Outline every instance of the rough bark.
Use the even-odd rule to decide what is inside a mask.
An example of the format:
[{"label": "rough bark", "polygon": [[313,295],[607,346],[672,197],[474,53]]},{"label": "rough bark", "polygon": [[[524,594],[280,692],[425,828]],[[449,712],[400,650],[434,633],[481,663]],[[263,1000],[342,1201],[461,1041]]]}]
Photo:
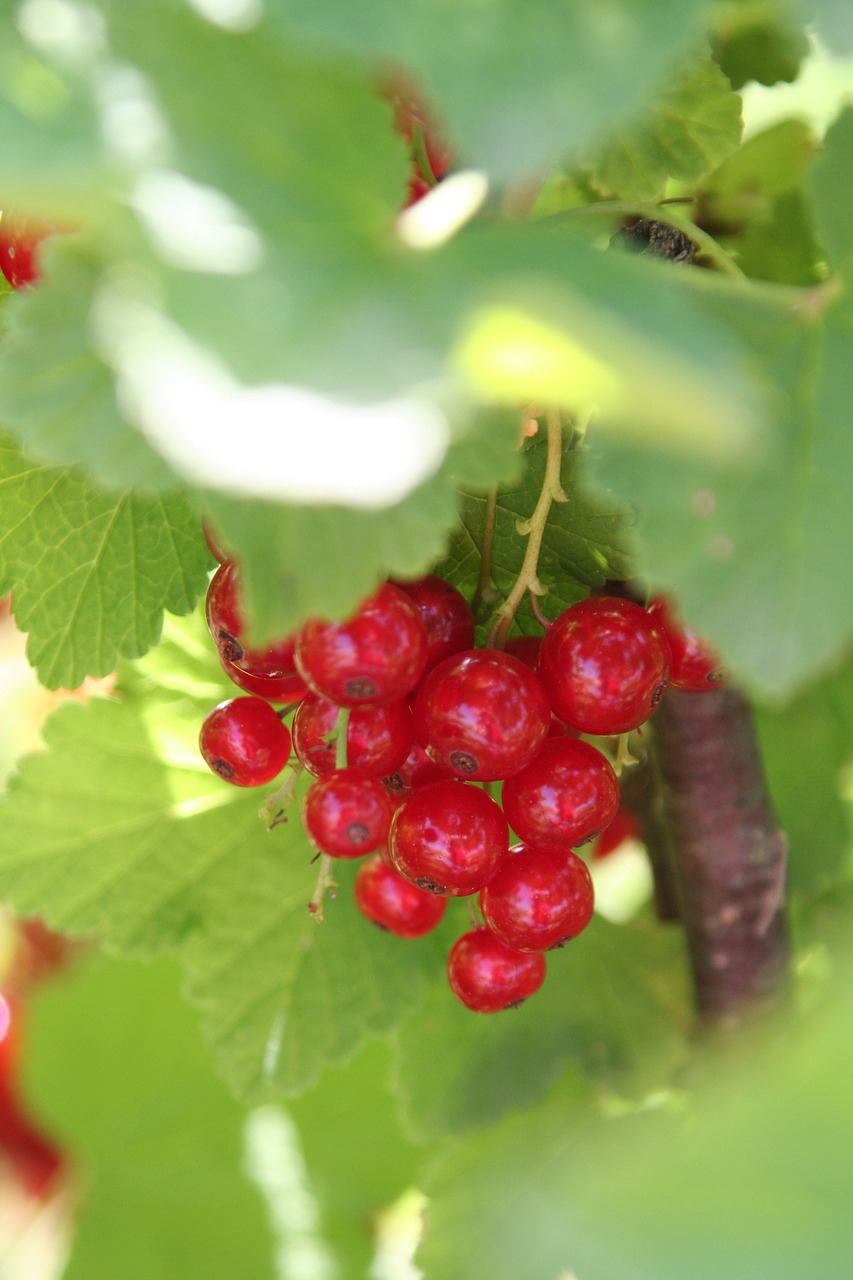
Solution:
[{"label": "rough bark", "polygon": [[726,686],[708,693],[694,694],[669,691],[653,720],[654,746],[678,910],[685,928],[691,960],[698,1012],[707,1021],[732,1024],[777,1002],[787,986],[789,948],[784,909],[784,897],[787,841],[776,821],[768,795],[749,704],[734,688]]}]

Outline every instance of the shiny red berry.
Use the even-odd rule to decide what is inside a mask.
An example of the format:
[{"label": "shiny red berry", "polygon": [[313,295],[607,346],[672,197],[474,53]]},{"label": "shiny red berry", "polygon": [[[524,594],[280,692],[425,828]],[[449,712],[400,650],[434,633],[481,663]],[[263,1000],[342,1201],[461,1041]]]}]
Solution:
[{"label": "shiny red berry", "polygon": [[538,990],[545,978],[546,962],[542,953],[522,953],[510,947],[487,928],[481,927],[468,932],[456,941],[449,955],[447,969],[451,990],[465,1006],[475,1012],[490,1013],[516,1007]]},{"label": "shiny red berry", "polygon": [[561,853],[518,845],[480,893],[480,905],[486,925],[508,945],[522,951],[544,951],[560,945],[581,932],[592,918],[594,903],[593,883],[587,864],[573,852]]},{"label": "shiny red berry", "polygon": [[392,863],[403,876],[419,887],[431,893],[461,896],[475,893],[486,884],[508,853],[509,837],[507,822],[499,805],[480,789],[456,780],[429,783],[415,791],[397,809],[392,822],[388,848]]},{"label": "shiny red berry", "polygon": [[[414,743],[414,735],[411,708],[403,699],[375,706],[356,707],[350,711],[347,732],[347,764],[373,776],[383,777],[402,766]],[[292,730],[294,752],[308,772],[318,776],[331,772],[336,766],[335,730],[339,709],[335,704],[310,691],[302,700],[294,715]]]},{"label": "shiny red berry", "polygon": [[[271,676],[278,680],[296,678],[292,688],[301,690],[293,697],[281,699],[276,695],[272,700],[294,700],[305,692],[305,687],[296,670],[294,658],[296,635],[288,635],[265,647],[250,646],[246,638],[247,625],[243,605],[243,589],[239,570],[234,562],[226,562],[215,572],[209,585],[206,600],[206,614],[208,625],[223,665],[230,664],[251,676]],[[225,666],[232,677],[230,666]]]},{"label": "shiny red berry", "polygon": [[564,852],[586,841],[605,828],[614,818],[618,809],[620,796],[618,781],[611,765],[605,756],[592,745],[580,739],[551,737],[547,739],[534,759],[527,766],[505,782],[502,792],[502,805],[508,821],[520,838],[527,843]]},{"label": "shiny red berry", "polygon": [[413,706],[416,736],[430,758],[469,780],[499,780],[509,777],[529,762],[548,733],[551,713],[546,694],[536,675],[521,661],[495,648],[465,651],[445,660],[423,679]]},{"label": "shiny red berry", "polygon": [[420,745],[415,742],[401,765],[390,774],[383,777],[383,782],[389,793],[398,800],[405,799],[417,788],[432,782],[454,778],[453,771],[430,760]]},{"label": "shiny red berry", "polygon": [[413,939],[425,935],[439,924],[446,911],[447,899],[421,890],[403,877],[385,862],[379,854],[374,854],[361,864],[355,879],[353,892],[357,908],[366,918],[379,927],[403,938]]},{"label": "shiny red berry", "polygon": [[291,744],[290,733],[268,702],[256,697],[237,697],[221,703],[210,712],[202,724],[199,741],[201,753],[206,763],[220,778],[238,786],[255,786],[268,784],[281,772],[288,760]]},{"label": "shiny red berry", "polygon": [[641,840],[642,836],[637,818],[631,810],[621,806],[616,815],[609,825],[604,828],[596,840],[592,848],[592,858],[597,859],[605,857],[616,849],[624,842],[630,840]]},{"label": "shiny red berry", "polygon": [[282,704],[290,704],[298,702],[306,695],[307,689],[304,682],[295,670],[291,672],[271,675],[257,674],[245,670],[220,655],[220,663],[225,673],[236,686],[244,691],[273,703]]},{"label": "shiny red berry", "polygon": [[313,783],[305,794],[302,810],[303,825],[309,838],[321,851],[333,857],[354,858],[374,851],[386,842],[393,810],[393,803],[379,780],[356,769],[346,768],[323,776]]},{"label": "shiny red berry", "polygon": [[670,687],[689,692],[707,692],[724,683],[725,675],[720,658],[708,642],[696,631],[683,623],[672,601],[659,594],[650,603],[646,612],[662,626],[669,644],[671,654]]},{"label": "shiny red berry", "polygon": [[472,611],[465,597],[451,584],[435,575],[428,575],[412,581],[398,581],[394,583],[415,602],[423,618],[426,630],[428,655],[425,674],[446,658],[473,647],[475,635],[475,623]]},{"label": "shiny red berry", "polygon": [[296,665],[309,687],[338,705],[350,707],[394,701],[403,697],[419,682],[427,662],[427,644],[424,624],[416,604],[397,587],[387,582],[372,596],[363,602],[352,616],[343,622],[308,621],[300,631],[296,646]]},{"label": "shiny red berry", "polygon": [[658,705],[667,686],[670,665],[669,648],[662,626],[640,606],[617,597],[593,597],[568,607],[553,623],[543,640],[538,671],[556,715],[576,730],[593,735],[611,735],[626,732],[645,722]]}]

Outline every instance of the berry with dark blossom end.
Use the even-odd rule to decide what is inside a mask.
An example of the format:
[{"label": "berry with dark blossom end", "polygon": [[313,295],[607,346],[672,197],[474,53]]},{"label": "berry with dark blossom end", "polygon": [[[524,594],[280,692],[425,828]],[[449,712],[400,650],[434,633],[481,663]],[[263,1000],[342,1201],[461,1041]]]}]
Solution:
[{"label": "berry with dark blossom end", "polygon": [[502,805],[508,822],[522,840],[537,847],[565,851],[593,837],[613,820],[619,807],[620,793],[617,777],[608,759],[591,744],[578,738],[547,738],[536,756],[527,766],[505,782],[502,792]]},{"label": "berry with dark blossom end", "polygon": [[406,798],[417,788],[432,782],[456,778],[451,770],[429,759],[421,746],[416,741],[401,765],[391,773],[383,777],[383,782],[390,795],[399,801]]},{"label": "berry with dark blossom end", "polygon": [[611,735],[624,733],[644,723],[658,706],[667,686],[670,666],[669,646],[662,626],[640,606],[621,598],[604,596],[587,599],[569,607],[553,623],[543,639],[538,672],[557,717],[584,734]]},{"label": "berry with dark blossom end", "polygon": [[593,917],[594,893],[592,879],[586,863],[575,854],[528,847],[522,844],[513,848],[511,854],[480,893],[480,905],[486,925],[506,944],[521,951],[545,951],[560,945],[580,933]]},{"label": "berry with dark blossom end", "polygon": [[236,667],[252,676],[297,677],[300,697],[306,689],[296,670],[294,655],[296,640],[295,634],[286,636],[265,647],[249,646],[246,637],[247,625],[243,608],[243,590],[240,572],[235,562],[228,562],[219,566],[210,582],[206,598],[206,615],[209,629],[216,645],[222,663]]},{"label": "berry with dark blossom end", "polygon": [[521,952],[507,945],[488,928],[480,927],[465,934],[457,940],[450,952],[447,966],[448,978],[452,991],[465,1006],[474,1012],[491,1013],[518,1006],[541,987],[546,973],[546,960],[541,953]]},{"label": "berry with dark blossom end", "polygon": [[[403,764],[414,742],[414,735],[411,710],[407,700],[401,699],[380,705],[354,708],[349,713],[347,732],[347,764],[377,777],[383,777],[397,769]],[[293,746],[298,759],[309,772],[319,777],[336,768],[336,746],[334,735],[340,709],[333,703],[312,692],[308,692],[297,709],[292,724]]]},{"label": "berry with dark blossom end", "polygon": [[421,890],[388,865],[380,854],[374,854],[361,864],[355,879],[353,892],[357,908],[363,916],[379,927],[399,937],[410,939],[422,937],[438,925],[445,914],[448,899]]},{"label": "berry with dark blossom end", "polygon": [[290,732],[268,702],[259,697],[238,697],[222,702],[209,713],[202,724],[199,740],[200,751],[206,763],[220,778],[235,785],[247,787],[265,785],[273,780],[285,766],[289,757],[291,744]]},{"label": "berry with dark blossom end", "polygon": [[386,843],[393,810],[393,803],[379,780],[357,769],[347,768],[337,770],[318,779],[308,789],[303,800],[302,819],[306,834],[318,849],[332,857],[353,858],[373,852]]},{"label": "berry with dark blossom end", "polygon": [[426,630],[428,654],[425,675],[441,662],[454,654],[473,648],[475,636],[475,621],[470,607],[464,596],[451,584],[435,575],[426,575],[416,580],[408,581],[395,580],[395,584],[414,601],[422,615]]},{"label": "berry with dark blossom end", "polygon": [[445,660],[426,676],[417,692],[413,708],[416,736],[430,758],[450,768],[458,775],[472,781],[506,779],[530,761],[547,734],[552,715],[545,692],[536,675],[521,661],[495,648],[464,651]]},{"label": "berry with dark blossom end", "polygon": [[664,629],[671,652],[670,686],[686,692],[709,692],[725,681],[725,673],[719,656],[703,637],[692,628],[684,624],[671,600],[663,595],[657,595],[649,604],[647,611]]},{"label": "berry with dark blossom end", "polygon": [[307,690],[304,682],[295,670],[285,673],[268,675],[262,674],[254,674],[229,661],[220,654],[220,663],[225,673],[236,686],[246,692],[272,703],[285,704],[298,702],[306,695]]},{"label": "berry with dark blossom end", "polygon": [[405,696],[420,680],[427,662],[427,644],[425,626],[417,606],[402,590],[386,582],[347,619],[341,622],[309,620],[299,632],[296,645],[296,666],[306,683],[317,693],[340,706],[353,707],[394,701]]},{"label": "berry with dark blossom end", "polygon": [[509,852],[509,832],[507,822],[499,805],[480,789],[456,780],[433,782],[417,789],[397,808],[392,822],[388,848],[392,863],[402,876],[428,892],[456,896],[472,895],[485,885]]}]

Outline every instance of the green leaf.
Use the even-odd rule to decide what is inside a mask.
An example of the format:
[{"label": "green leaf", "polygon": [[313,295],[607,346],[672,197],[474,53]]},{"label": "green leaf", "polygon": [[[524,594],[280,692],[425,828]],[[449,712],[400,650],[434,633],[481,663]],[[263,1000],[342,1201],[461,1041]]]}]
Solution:
[{"label": "green leaf", "polygon": [[795,893],[825,889],[850,875],[853,844],[850,806],[843,801],[844,772],[853,758],[853,666],[849,663],[839,673],[805,690],[797,699],[784,708],[760,708],[757,719],[767,777],[781,825],[789,840],[788,886]]},{"label": "green leaf", "polygon": [[834,53],[845,55],[853,51],[853,32],[850,21],[850,12],[845,0],[809,0],[805,15],[807,20],[814,23],[820,36]]},{"label": "green leaf", "polygon": [[24,759],[2,806],[6,834],[0,854],[0,891],[23,914],[42,915],[60,929],[76,935],[97,933],[112,953],[142,958],[178,950],[187,970],[187,994],[202,1009],[205,1032],[233,1089],[253,1099],[296,1093],[313,1083],[327,1065],[347,1060],[367,1037],[388,1031],[416,1004],[426,971],[440,963],[432,938],[401,950],[359,916],[348,892],[355,869],[342,865],[338,898],[326,906],[327,925],[319,927],[307,909],[318,875],[294,805],[289,821],[269,833],[256,815],[262,796],[223,784],[200,760],[196,738],[204,715],[226,692],[204,623],[169,624],[166,640],[133,674],[120,701],[92,700],[87,706],[64,705],[46,722],[45,751]]},{"label": "green leaf", "polygon": [[260,1196],[245,1174],[242,1135],[244,1113],[214,1074],[191,1013],[179,994],[175,964],[163,961],[151,966],[131,966],[88,956],[66,977],[42,991],[34,1005],[28,1030],[28,1075],[37,1111],[70,1154],[82,1199],[76,1209],[70,1259],[62,1275],[68,1280],[112,1280],[117,1275],[136,1280],[174,1274],[177,1258],[185,1280],[231,1280],[237,1273],[274,1280],[273,1242]]},{"label": "green leaf", "polygon": [[445,978],[432,991],[421,1013],[404,1024],[399,1036],[398,1084],[410,1127],[416,1135],[434,1137],[488,1124],[507,1111],[530,1106],[571,1066],[588,1082],[634,1094],[665,1084],[685,1054],[683,1032],[689,1018],[682,940],[677,930],[665,930],[646,920],[616,927],[596,917],[586,932],[562,951],[548,953],[548,975],[542,989],[519,1009],[503,1015],[475,1017],[449,995]]},{"label": "green leaf", "polygon": [[853,107],[847,107],[825,135],[823,153],[815,162],[812,173],[812,185],[818,224],[828,251],[831,265],[848,276],[853,275],[853,231],[845,214],[853,197],[853,183],[851,179],[851,166],[853,162]]},{"label": "green leaf", "polygon": [[638,0],[613,0],[605,8],[555,5],[546,0],[502,0],[487,7],[467,1],[437,8],[424,0],[404,5],[387,0],[357,7],[340,0],[320,0],[308,7],[290,0],[275,0],[268,8],[284,34],[336,51],[355,52],[372,59],[390,59],[413,71],[433,98],[466,162],[486,169],[499,181],[538,173],[608,132],[612,125],[640,109],[674,56],[683,53],[694,40],[702,6],[670,0],[642,3]]},{"label": "green leaf", "polygon": [[739,89],[751,80],[767,86],[796,80],[803,60],[809,52],[810,44],[806,30],[785,11],[786,6],[779,5],[779,12],[768,16],[745,5],[731,7],[718,13],[715,55],[723,71],[735,89]]},{"label": "green leaf", "polygon": [[599,159],[592,164],[592,182],[601,193],[627,199],[651,199],[663,195],[669,178],[691,183],[716,166],[737,148],[742,130],[741,101],[717,65],[708,59],[693,64],[677,78],[670,77],[663,93],[644,118],[626,127],[607,143]]},{"label": "green leaf", "polygon": [[115,670],[120,657],[138,657],[158,641],[165,609],[186,614],[205,587],[210,557],[203,540],[197,511],[181,493],[160,499],[125,493],[106,493],[96,488],[78,468],[59,468],[36,463],[20,452],[7,436],[0,436],[0,594],[14,589],[17,624],[29,634],[27,653],[44,686],[76,688],[87,675],[104,676]]},{"label": "green leaf", "polygon": [[775,392],[774,425],[756,462],[725,469],[688,463],[653,452],[613,447],[597,437],[600,480],[636,506],[641,572],[653,588],[668,587],[678,596],[685,618],[718,647],[730,668],[763,695],[783,696],[841,658],[853,632],[853,597],[837,588],[848,572],[846,547],[853,536],[853,514],[844,478],[853,466],[853,436],[848,372],[853,355],[853,312],[847,299],[828,306],[816,317],[799,312],[790,294],[768,294],[762,299],[724,295],[703,272],[708,305],[718,319],[725,315]]},{"label": "green leaf", "polygon": [[596,1119],[573,1083],[535,1110],[505,1119],[499,1126],[453,1143],[423,1180],[431,1200],[428,1235],[417,1260],[428,1278],[462,1274],[469,1280],[550,1280],[569,1272],[590,1280],[684,1280],[719,1280],[720,1276],[749,1276],[759,1280],[798,1280],[805,1275],[833,1280],[847,1271],[850,1240],[848,1207],[853,1188],[846,1133],[853,1122],[853,1099],[848,1083],[853,1063],[853,1014],[849,968],[833,999],[799,1030],[746,1038],[728,1051],[709,1055],[693,1099],[653,1098],[640,1113]]},{"label": "green leaf", "polygon": [[[608,579],[625,579],[632,575],[630,509],[585,486],[583,468],[584,450],[576,441],[563,457],[561,481],[569,500],[551,505],[536,575],[546,592],[540,603],[546,615],[554,616]],[[490,583],[499,598],[506,599],[521,569],[527,541],[518,531],[518,524],[531,517],[542,489],[547,448],[538,440],[521,454],[526,466],[521,482],[499,488],[496,499],[491,557]],[[460,519],[444,559],[437,565],[436,573],[454,582],[468,598],[473,598],[479,583],[488,498],[482,494],[464,494],[460,506]],[[526,600],[516,617],[524,630],[539,630]]]}]

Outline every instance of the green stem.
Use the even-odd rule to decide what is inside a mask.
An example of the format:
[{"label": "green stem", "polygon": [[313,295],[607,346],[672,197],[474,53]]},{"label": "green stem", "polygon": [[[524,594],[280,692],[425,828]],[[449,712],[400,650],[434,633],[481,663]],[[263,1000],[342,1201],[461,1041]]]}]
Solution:
[{"label": "green stem", "polygon": [[499,610],[487,641],[487,647],[503,648],[516,612],[527,591],[538,595],[545,594],[537,576],[538,562],[545,530],[552,503],[567,501],[567,496],[561,486],[560,479],[562,456],[562,430],[559,415],[550,410],[547,416],[547,452],[545,473],[541,491],[531,518],[518,524],[518,532],[529,537],[522,566],[512,590]]},{"label": "green stem", "polygon": [[335,731],[336,735],[335,744],[335,769],[342,769],[347,767],[347,735],[350,712],[350,708],[340,707],[338,712]]},{"label": "green stem", "polygon": [[288,775],[278,789],[266,798],[258,813],[268,830],[272,830],[275,826],[287,822],[287,810],[293,799],[297,783],[303,771],[303,766],[296,761],[287,765]]},{"label": "green stem", "polygon": [[308,904],[308,909],[317,924],[325,923],[324,910],[324,901],[327,891],[332,900],[336,898],[337,884],[332,871],[333,859],[328,855],[323,853],[320,857],[320,870],[314,892]]}]

